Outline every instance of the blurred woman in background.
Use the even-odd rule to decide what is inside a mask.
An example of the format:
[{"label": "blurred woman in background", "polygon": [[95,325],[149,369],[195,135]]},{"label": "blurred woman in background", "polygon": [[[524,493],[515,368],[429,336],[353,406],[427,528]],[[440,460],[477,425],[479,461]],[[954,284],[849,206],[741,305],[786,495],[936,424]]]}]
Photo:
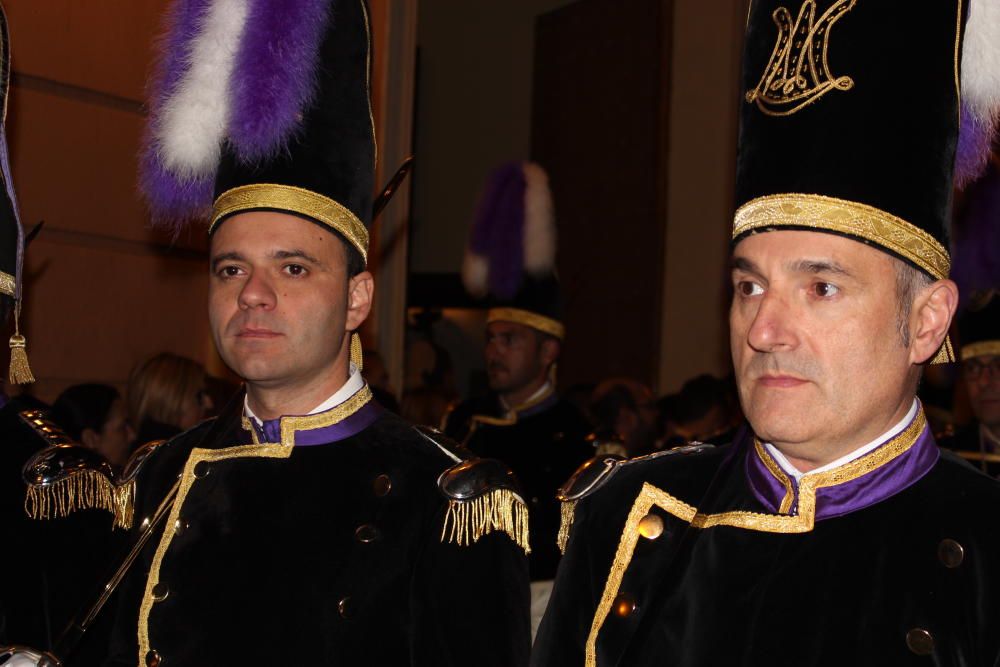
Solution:
[{"label": "blurred woman in background", "polygon": [[160,353],[136,367],[130,375],[127,394],[128,412],[137,429],[136,444],[143,444],[151,440],[168,439],[191,428],[207,417],[213,405],[206,390],[206,373],[204,367],[191,359],[168,353]]},{"label": "blurred woman in background", "polygon": [[81,384],[69,387],[58,397],[49,413],[49,418],[64,430],[74,440],[99,453],[118,471],[124,465],[130,453],[129,446],[134,433],[127,419],[127,413],[120,394],[114,387],[102,384]]}]

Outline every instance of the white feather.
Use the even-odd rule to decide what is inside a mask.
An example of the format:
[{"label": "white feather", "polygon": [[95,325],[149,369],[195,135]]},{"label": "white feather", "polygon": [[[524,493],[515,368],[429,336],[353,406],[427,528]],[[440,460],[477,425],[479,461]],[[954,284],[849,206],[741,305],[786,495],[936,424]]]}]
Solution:
[{"label": "white feather", "polygon": [[478,298],[485,296],[488,290],[488,281],[489,265],[486,257],[474,253],[469,249],[467,249],[463,258],[462,273],[462,280],[466,290],[471,296]]},{"label": "white feather", "polygon": [[962,100],[981,121],[994,122],[1000,109],[1000,0],[970,0],[962,53],[961,70]]},{"label": "white feather", "polygon": [[524,245],[524,265],[526,272],[537,275],[548,273],[554,269],[556,249],[556,232],[553,203],[546,172],[537,164],[526,162],[523,167],[526,183],[524,204],[525,208],[523,241]]},{"label": "white feather", "polygon": [[156,136],[160,158],[167,169],[181,177],[189,178],[212,173],[217,167],[230,112],[229,83],[248,11],[248,0],[216,0],[212,4],[192,45],[191,65],[162,110]]}]

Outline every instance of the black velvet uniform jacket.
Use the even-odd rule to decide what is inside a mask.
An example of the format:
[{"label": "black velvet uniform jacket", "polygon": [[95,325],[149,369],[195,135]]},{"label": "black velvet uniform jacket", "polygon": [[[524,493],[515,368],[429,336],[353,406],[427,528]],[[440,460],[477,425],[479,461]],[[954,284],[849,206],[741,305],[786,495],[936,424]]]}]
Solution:
[{"label": "black velvet uniform jacket", "polygon": [[[527,567],[523,550],[502,531],[493,532],[466,546],[443,540],[442,531],[448,500],[439,488],[438,477],[457,462],[444,449],[395,416],[383,410],[370,426],[345,440],[314,446],[252,445],[238,417],[223,417],[183,434],[162,448],[139,479],[137,521],[152,514],[180,473],[178,500],[164,530],[157,530],[126,578],[116,625],[112,665],[158,664],[191,667],[265,665],[411,665],[416,666],[491,665],[506,667],[526,664],[529,644]],[[218,439],[209,433],[214,427],[223,433]]]},{"label": "black velvet uniform jacket", "polygon": [[502,461],[513,470],[530,506],[530,544],[529,567],[531,581],[554,579],[560,556],[555,540],[560,522],[559,505],[555,493],[580,464],[595,454],[593,448],[585,441],[590,428],[583,417],[573,405],[553,394],[549,400],[519,414],[512,424],[499,424],[483,420],[501,418],[503,411],[496,396],[463,403],[448,415],[444,433],[462,442],[477,455]]},{"label": "black velvet uniform jacket", "polygon": [[[577,502],[571,535],[532,654],[532,665],[539,667],[753,666],[996,666],[1000,654],[1000,485],[945,452],[925,475],[903,491],[866,508],[816,522],[809,532],[777,533],[724,525],[697,528],[672,513],[703,516],[731,512],[768,513],[748,487],[744,444],[686,449],[619,465],[607,483]],[[640,499],[659,499],[643,509]]]}]

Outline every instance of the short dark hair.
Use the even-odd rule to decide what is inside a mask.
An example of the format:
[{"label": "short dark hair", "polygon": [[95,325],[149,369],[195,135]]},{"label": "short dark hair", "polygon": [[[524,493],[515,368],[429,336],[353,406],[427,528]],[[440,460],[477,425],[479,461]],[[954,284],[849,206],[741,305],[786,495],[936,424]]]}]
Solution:
[{"label": "short dark hair", "polygon": [[897,326],[902,344],[906,347],[910,346],[909,321],[912,310],[913,301],[919,291],[934,282],[933,277],[901,260],[897,260],[895,264],[897,309]]},{"label": "short dark hair", "polygon": [[623,383],[615,384],[590,405],[590,411],[599,430],[614,430],[616,422],[622,410],[627,409],[637,413],[638,408],[635,398],[628,386]]},{"label": "short dark hair", "polygon": [[92,383],[71,386],[61,393],[49,412],[49,418],[65,431],[73,440],[80,441],[83,430],[89,428],[98,433],[102,430],[109,415],[113,402],[121,398],[117,389],[108,385]]}]

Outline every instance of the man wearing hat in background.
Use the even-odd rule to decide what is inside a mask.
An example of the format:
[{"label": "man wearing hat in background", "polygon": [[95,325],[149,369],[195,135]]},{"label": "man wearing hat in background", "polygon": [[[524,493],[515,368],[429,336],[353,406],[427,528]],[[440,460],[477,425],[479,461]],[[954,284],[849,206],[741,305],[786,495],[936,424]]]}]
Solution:
[{"label": "man wearing hat in background", "polygon": [[995,290],[989,290],[972,296],[968,307],[959,319],[959,357],[961,361],[962,375],[974,420],[949,438],[942,439],[941,446],[954,449],[990,475],[996,477],[1000,474],[1000,298]]},{"label": "man wearing hat in background", "polygon": [[[946,333],[958,301],[945,236],[959,116],[958,55],[963,34],[969,45],[995,45],[973,1],[967,23],[963,3],[837,2],[753,2],[746,30],[732,263],[731,348],[740,397],[750,428],[727,447],[693,446],[620,464],[610,460],[582,469],[563,493],[575,519],[532,660],[537,666],[676,665],[996,665],[1000,659],[1000,532],[993,526],[1000,507],[1000,485],[937,447],[915,394],[923,364],[952,359]],[[975,83],[964,83],[962,94],[977,94]]]},{"label": "man wearing hat in background", "polygon": [[491,394],[459,404],[445,418],[444,431],[480,456],[498,458],[513,469],[531,505],[529,569],[532,582],[532,617],[540,620],[560,555],[554,543],[560,521],[555,492],[578,465],[593,454],[585,439],[590,428],[578,410],[556,393],[556,367],[565,335],[559,286],[555,275],[556,227],[547,176],[540,166],[529,162],[511,162],[498,167],[490,176],[481,197],[463,267],[463,280],[470,295],[489,298],[484,356]]},{"label": "man wearing hat in background", "polygon": [[216,344],[224,361],[246,381],[246,390],[218,418],[164,444],[138,479],[137,523],[150,537],[125,578],[117,619],[114,664],[241,665],[253,664],[522,665],[528,660],[527,511],[504,465],[457,452],[444,439],[421,432],[379,407],[360,374],[361,352],[356,332],[372,306],[373,278],[365,269],[372,202],[375,149],[368,86],[370,55],[367,6],[360,0],[291,4],[176,3],[159,98],[154,101],[144,187],[156,215],[183,219],[211,206],[209,315]]}]

